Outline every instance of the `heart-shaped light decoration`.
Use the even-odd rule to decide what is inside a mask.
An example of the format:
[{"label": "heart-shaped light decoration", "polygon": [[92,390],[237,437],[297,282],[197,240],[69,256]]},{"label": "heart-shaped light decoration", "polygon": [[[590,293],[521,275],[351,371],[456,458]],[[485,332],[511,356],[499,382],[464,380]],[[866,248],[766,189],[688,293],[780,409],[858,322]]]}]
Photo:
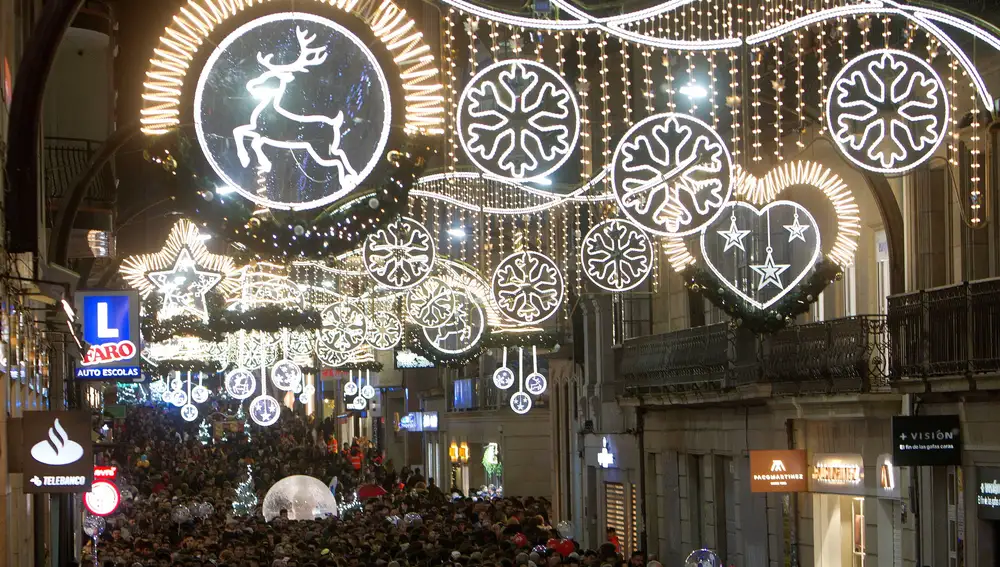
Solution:
[{"label": "heart-shaped light decoration", "polygon": [[[837,226],[836,236],[825,248],[826,258],[842,267],[852,265],[860,231],[859,210],[853,194],[841,178],[826,167],[813,162],[797,161],[781,165],[760,179],[743,169],[737,169],[736,200],[727,204],[724,213],[698,233],[699,251],[706,269],[722,284],[753,307],[763,311],[772,306],[803,282],[816,265],[824,251],[820,236],[820,227],[809,210],[797,202],[776,199],[785,189],[795,186],[808,186],[819,190],[830,202],[835,213]],[[675,238],[667,240],[665,248],[671,265],[679,272],[698,263],[685,240]]]}]

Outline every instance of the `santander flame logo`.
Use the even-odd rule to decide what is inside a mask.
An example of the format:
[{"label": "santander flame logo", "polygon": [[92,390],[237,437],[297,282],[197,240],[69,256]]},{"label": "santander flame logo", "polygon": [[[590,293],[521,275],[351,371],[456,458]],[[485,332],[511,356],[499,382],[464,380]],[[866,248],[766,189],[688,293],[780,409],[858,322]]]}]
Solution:
[{"label": "santander flame logo", "polygon": [[59,419],[55,418],[53,426],[48,431],[48,439],[35,444],[31,450],[31,455],[37,461],[49,465],[65,465],[73,463],[82,458],[84,451],[80,444],[71,440],[65,430],[61,425]]}]

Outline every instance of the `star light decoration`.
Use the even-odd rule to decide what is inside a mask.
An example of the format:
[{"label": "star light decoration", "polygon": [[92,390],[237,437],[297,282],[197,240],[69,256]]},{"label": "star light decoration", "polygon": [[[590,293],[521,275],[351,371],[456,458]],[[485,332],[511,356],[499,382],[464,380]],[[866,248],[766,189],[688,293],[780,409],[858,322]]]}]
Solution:
[{"label": "star light decoration", "polygon": [[204,239],[196,225],[183,218],[173,226],[161,251],[156,253],[131,256],[125,259],[120,270],[123,277],[130,286],[138,290],[144,299],[154,293],[162,295],[163,303],[158,315],[160,321],[188,314],[207,322],[206,295],[215,288],[224,293],[235,292],[239,287],[239,274],[231,258],[210,253],[204,243]]}]

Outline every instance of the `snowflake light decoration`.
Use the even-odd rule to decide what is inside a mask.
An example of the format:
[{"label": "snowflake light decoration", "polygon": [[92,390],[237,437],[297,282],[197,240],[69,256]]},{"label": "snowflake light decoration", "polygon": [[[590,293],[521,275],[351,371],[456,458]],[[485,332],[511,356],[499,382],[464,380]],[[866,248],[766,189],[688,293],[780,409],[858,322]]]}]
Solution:
[{"label": "snowflake light decoration", "polygon": [[317,331],[317,337],[315,347],[315,351],[318,359],[324,364],[333,367],[338,367],[348,362],[351,358],[350,353],[338,349],[334,347],[335,340],[338,335],[327,329]]},{"label": "snowflake light decoration", "polygon": [[544,254],[533,251],[521,251],[512,254],[499,263],[493,274],[492,283],[492,294],[499,311],[505,316],[518,323],[529,324],[539,323],[554,315],[562,303],[565,291],[565,286],[562,274],[554,261]]},{"label": "snowflake light decoration", "polygon": [[452,290],[444,280],[436,277],[430,277],[408,292],[406,308],[409,319],[421,327],[438,327],[445,324],[453,316],[456,306],[455,296]]},{"label": "snowflake light decoration", "polygon": [[410,218],[400,217],[382,228],[374,232],[366,239],[362,252],[364,264],[371,277],[381,284],[391,289],[398,290],[410,288],[420,283],[430,274],[435,258],[435,250],[431,233],[419,222]]},{"label": "snowflake light decoration", "polygon": [[669,112],[648,117],[633,126],[623,137],[615,151],[610,170],[611,181],[615,197],[623,213],[644,229],[658,235],[681,236],[693,234],[716,218],[731,195],[733,187],[733,163],[726,144],[715,130],[704,122],[688,115]]},{"label": "snowflake light decoration", "polygon": [[367,328],[366,341],[373,347],[379,350],[388,350],[393,348],[401,342],[403,330],[402,323],[393,313],[386,311],[377,311],[368,319]]},{"label": "snowflake light decoration", "polygon": [[237,368],[226,375],[224,379],[224,387],[229,396],[237,400],[243,400],[248,398],[256,391],[256,378],[252,372],[244,368]]},{"label": "snowflake light decoration", "polygon": [[363,344],[367,329],[367,319],[360,309],[346,302],[339,302],[326,307],[321,313],[323,328],[321,332],[324,342],[334,349],[344,352],[356,349]]},{"label": "snowflake light decoration", "polygon": [[270,334],[258,331],[240,331],[229,335],[226,340],[230,342],[230,349],[234,353],[233,360],[238,367],[251,368],[258,368],[272,364],[277,360],[278,352],[278,345]]},{"label": "snowflake light decoration", "polygon": [[462,291],[454,291],[456,306],[453,316],[442,326],[432,328],[426,327],[422,329],[425,338],[433,348],[444,354],[451,355],[460,355],[471,351],[478,346],[486,328],[486,318],[483,309],[473,297]]},{"label": "snowflake light decoration", "polygon": [[229,257],[211,254],[207,249],[197,226],[183,218],[173,226],[163,247],[160,252],[129,257],[124,260],[120,272],[127,283],[145,298],[156,291],[163,296],[163,304],[158,314],[160,320],[186,314],[206,320],[208,315],[205,303],[206,294],[214,289],[218,289],[224,293],[235,291],[239,285],[237,270]]},{"label": "snowflake light decoration", "polygon": [[619,219],[611,219],[600,223],[592,228],[584,238],[581,249],[581,261],[584,273],[591,282],[605,290],[615,292],[627,291],[636,288],[646,279],[653,267],[653,246],[647,234],[633,223]]},{"label": "snowflake light decoration", "polygon": [[826,109],[828,123],[834,142],[845,157],[862,169],[885,174],[901,174],[911,170],[930,158],[942,142],[948,127],[949,113],[946,88],[940,76],[926,61],[906,51],[890,49],[882,49],[867,52],[849,61],[832,81]]},{"label": "snowflake light decoration", "polygon": [[562,166],[572,154],[580,134],[580,112],[572,89],[560,75],[540,62],[523,59],[498,61],[484,68],[471,79],[460,98],[456,128],[464,150],[470,159],[482,170],[505,179],[523,181],[541,180]]}]

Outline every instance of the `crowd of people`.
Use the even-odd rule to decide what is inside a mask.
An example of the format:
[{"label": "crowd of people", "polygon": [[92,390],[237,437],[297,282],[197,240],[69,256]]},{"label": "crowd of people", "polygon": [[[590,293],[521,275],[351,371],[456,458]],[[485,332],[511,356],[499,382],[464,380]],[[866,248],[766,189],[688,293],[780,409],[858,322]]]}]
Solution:
[{"label": "crowd of people", "polygon": [[[205,426],[185,422],[165,408],[135,406],[116,428],[116,450],[99,454],[99,460],[119,467],[124,499],[96,542],[96,567],[211,567],[562,567],[641,567],[646,563],[640,553],[625,561],[614,538],[596,550],[582,550],[549,525],[550,503],[543,499],[455,497],[450,491],[441,491],[417,469],[395,468],[390,461],[383,462],[368,443],[358,440],[346,446],[331,441],[330,426],[286,412],[277,424],[265,429],[250,425],[246,431],[225,431],[223,435],[206,435]],[[328,481],[339,502],[350,502],[360,484],[377,484],[384,494],[366,499],[341,516],[291,522],[284,511],[267,523],[259,510],[268,488],[278,480],[297,473]],[[93,541],[84,550],[84,558],[94,557]]]}]

